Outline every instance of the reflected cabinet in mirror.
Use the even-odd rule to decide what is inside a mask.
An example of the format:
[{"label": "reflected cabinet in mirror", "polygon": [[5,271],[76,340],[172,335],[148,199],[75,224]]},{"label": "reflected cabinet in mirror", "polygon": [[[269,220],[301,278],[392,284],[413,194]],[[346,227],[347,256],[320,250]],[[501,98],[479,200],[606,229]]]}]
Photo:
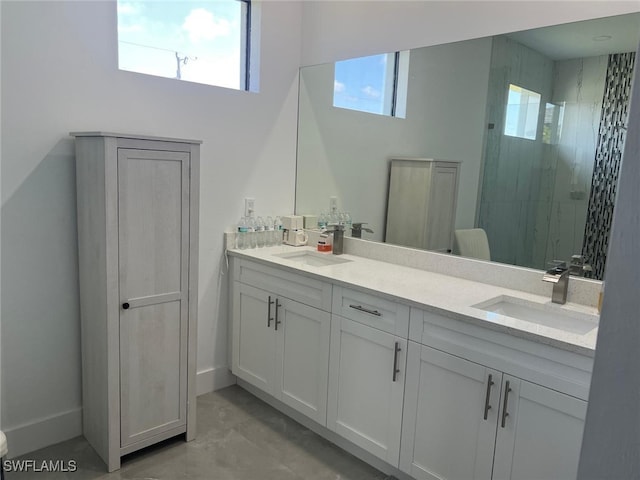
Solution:
[{"label": "reflected cabinet in mirror", "polygon": [[[640,14],[631,14],[416,49],[362,59],[301,68],[296,199],[296,214],[329,213],[330,197],[338,197],[338,210],[349,212],[354,224],[365,223],[361,238],[430,249],[428,242],[416,244],[418,238],[434,238],[433,228],[453,230],[436,235],[452,241],[438,250],[543,270],[552,260],[569,260],[572,255],[580,254],[593,269],[586,275],[602,280],[626,127],[628,102],[640,29]],[[393,160],[410,158],[457,164],[456,194],[452,199],[438,177],[424,182],[425,194],[416,194],[417,176],[391,183]],[[419,216],[426,212],[434,218],[454,215],[446,222],[432,224]],[[398,203],[398,194],[410,198],[406,204]],[[395,218],[402,211],[403,221]]]}]

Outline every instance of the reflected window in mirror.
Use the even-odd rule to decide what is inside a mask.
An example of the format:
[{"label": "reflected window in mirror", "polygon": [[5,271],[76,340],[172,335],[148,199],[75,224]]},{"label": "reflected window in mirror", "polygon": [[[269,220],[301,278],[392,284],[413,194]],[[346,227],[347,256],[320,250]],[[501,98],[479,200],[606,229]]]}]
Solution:
[{"label": "reflected window in mirror", "polygon": [[542,139],[543,143],[551,145],[558,145],[561,135],[565,105],[565,101],[560,104],[547,103],[545,109],[545,113],[543,126]]},{"label": "reflected window in mirror", "polygon": [[532,140],[536,139],[539,112],[540,107],[541,95],[538,93],[513,84],[509,85],[504,134],[508,136],[517,137]]},{"label": "reflected window in mirror", "polygon": [[398,52],[357,58],[335,62],[333,106],[375,114],[405,118],[406,114],[407,91],[409,62],[409,51]]}]

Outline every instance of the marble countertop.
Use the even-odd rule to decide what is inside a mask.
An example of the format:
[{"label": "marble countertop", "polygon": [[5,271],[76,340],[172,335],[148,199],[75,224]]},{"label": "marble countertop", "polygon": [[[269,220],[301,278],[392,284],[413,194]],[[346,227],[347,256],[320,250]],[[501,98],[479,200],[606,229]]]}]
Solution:
[{"label": "marble countertop", "polygon": [[597,316],[596,308],[571,303],[556,305],[547,297],[408,267],[348,254],[340,255],[340,259],[350,261],[333,265],[314,266],[276,255],[306,251],[318,253],[312,247],[295,247],[282,245],[278,246],[243,250],[233,249],[228,251],[229,255],[278,266],[290,271],[345,286],[368,290],[398,301],[455,319],[588,356],[594,356],[597,334],[597,323],[586,323],[585,333],[576,333],[483,310],[474,306],[502,296],[539,304],[542,309],[558,309],[574,316],[583,314]]}]

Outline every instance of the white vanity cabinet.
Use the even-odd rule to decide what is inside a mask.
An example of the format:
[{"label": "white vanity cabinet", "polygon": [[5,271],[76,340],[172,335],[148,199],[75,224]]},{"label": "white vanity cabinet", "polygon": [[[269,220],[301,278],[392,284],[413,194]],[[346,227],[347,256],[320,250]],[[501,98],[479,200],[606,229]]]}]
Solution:
[{"label": "white vanity cabinet", "polygon": [[362,448],[394,466],[398,467],[402,420],[409,307],[366,293],[335,285],[333,295],[333,312],[331,330],[331,348],[327,427]]},{"label": "white vanity cabinet", "polygon": [[322,425],[326,425],[326,414],[330,329],[330,305],[331,285],[308,278],[245,260],[234,260],[232,348],[232,371],[235,375],[267,393]]},{"label": "white vanity cabinet", "polygon": [[[499,367],[559,388],[565,380],[565,389],[586,398],[588,387],[583,374],[590,369],[590,359],[527,342],[513,344],[508,336],[488,331],[477,330],[472,326],[423,312],[412,312],[411,338],[446,350],[450,353],[413,341],[409,341],[400,469],[418,479],[532,480],[539,479],[569,480],[576,478],[587,401],[504,372]],[[552,362],[557,362],[553,370],[545,371]],[[484,360],[490,367],[477,362]]]},{"label": "white vanity cabinet", "polygon": [[[433,311],[404,304],[401,298],[321,274],[297,273],[295,267],[274,265],[239,254],[232,256],[232,370],[241,380],[281,401],[274,404],[285,411],[285,404],[312,419],[310,428],[321,426],[318,432],[378,467],[399,476],[399,470],[418,480],[572,480],[576,477],[593,362],[587,352],[553,347],[536,338],[510,334],[497,325],[453,311]],[[344,276],[372,275],[370,269],[341,271]],[[372,284],[384,284],[385,278],[375,276]]]},{"label": "white vanity cabinet", "polygon": [[407,374],[400,469],[418,480],[489,480],[491,476],[499,406],[501,373],[470,361],[410,341],[407,362]]},{"label": "white vanity cabinet", "polygon": [[195,379],[196,357],[198,239],[199,141],[94,132],[75,132],[76,163],[83,392],[83,434],[112,472],[120,467],[119,457],[184,432],[187,440],[195,438],[196,390]]},{"label": "white vanity cabinet", "polygon": [[[504,374],[502,382],[501,410],[496,439],[496,448],[494,462],[493,479],[498,480],[507,479],[520,480],[553,478],[559,480],[572,480],[576,478],[587,407],[586,401]],[[504,412],[508,413],[503,422]],[[508,395],[505,400],[505,395],[508,390]]]}]

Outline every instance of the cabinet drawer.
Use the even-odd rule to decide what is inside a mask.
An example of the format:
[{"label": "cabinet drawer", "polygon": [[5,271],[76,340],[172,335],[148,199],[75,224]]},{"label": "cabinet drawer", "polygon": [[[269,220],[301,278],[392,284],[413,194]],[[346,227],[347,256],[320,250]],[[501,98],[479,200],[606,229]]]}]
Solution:
[{"label": "cabinet drawer", "polygon": [[352,320],[362,323],[403,338],[407,338],[409,322],[409,307],[405,305],[370,294],[344,287],[334,286],[333,291],[333,313]]},{"label": "cabinet drawer", "polygon": [[580,399],[587,400],[593,364],[593,358],[528,339],[521,338],[478,325],[417,308],[411,308],[411,314],[409,338],[419,343],[504,372]]},{"label": "cabinet drawer", "polygon": [[258,263],[243,259],[235,259],[233,263],[234,279],[244,284],[251,285],[325,311],[331,311],[331,297],[332,285],[328,283]]}]

